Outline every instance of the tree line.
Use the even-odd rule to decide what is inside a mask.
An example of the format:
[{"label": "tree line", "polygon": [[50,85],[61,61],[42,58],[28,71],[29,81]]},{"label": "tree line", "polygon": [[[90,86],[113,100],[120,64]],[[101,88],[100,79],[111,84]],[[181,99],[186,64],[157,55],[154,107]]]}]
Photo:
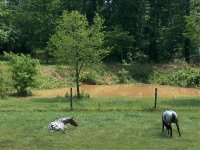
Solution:
[{"label": "tree line", "polygon": [[3,51],[8,52],[29,54],[36,58],[38,53],[43,53],[47,62],[50,56],[49,43],[51,43],[51,38],[57,31],[60,21],[62,18],[65,11],[69,12],[76,11],[86,16],[89,26],[93,25],[96,14],[99,14],[104,21],[103,27],[104,39],[104,48],[109,48],[110,52],[104,59],[107,60],[127,62],[130,61],[137,61],[141,62],[148,61],[157,62],[170,61],[176,58],[182,58],[189,63],[192,55],[199,55],[200,31],[200,0],[2,0],[0,3],[0,51],[3,55]]}]

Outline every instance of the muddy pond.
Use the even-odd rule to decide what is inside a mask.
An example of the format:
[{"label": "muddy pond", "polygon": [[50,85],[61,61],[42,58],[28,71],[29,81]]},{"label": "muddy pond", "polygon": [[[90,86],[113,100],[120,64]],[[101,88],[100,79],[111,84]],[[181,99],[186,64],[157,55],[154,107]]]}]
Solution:
[{"label": "muddy pond", "polygon": [[[185,88],[170,86],[155,85],[145,84],[122,84],[118,85],[84,85],[80,86],[81,93],[82,92],[88,93],[91,97],[126,97],[141,98],[154,97],[154,92],[156,87],[158,90],[158,97],[196,97],[200,96],[200,89],[190,88]],[[59,89],[44,90],[36,91],[35,90],[34,95],[37,97],[50,97],[65,96],[66,92],[70,93],[69,92],[69,88],[61,88]],[[75,88],[73,88],[73,93],[75,93]]]}]

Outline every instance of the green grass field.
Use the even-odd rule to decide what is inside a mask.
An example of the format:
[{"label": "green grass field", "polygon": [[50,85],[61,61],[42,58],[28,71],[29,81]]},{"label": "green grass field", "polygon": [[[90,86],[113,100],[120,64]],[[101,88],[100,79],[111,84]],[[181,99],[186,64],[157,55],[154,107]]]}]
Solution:
[{"label": "green grass field", "polygon": [[[180,149],[185,150],[189,149],[196,150],[200,150],[200,98],[160,99],[158,101],[158,108],[155,112],[153,108],[154,99],[141,99],[119,98],[95,98],[78,100],[74,100],[74,111],[69,111],[69,102],[65,98],[45,99],[19,99],[0,100],[0,150],[15,150],[60,150],[64,149],[71,150],[121,150],[166,149]],[[161,133],[161,115],[163,109],[173,109],[177,111],[180,121],[180,130],[183,137],[179,137],[175,125],[172,125],[173,131],[173,136],[171,139],[167,134],[167,132]],[[78,127],[68,126],[70,129],[64,132],[57,132],[53,133],[49,131],[47,127],[50,122],[59,117],[71,117],[72,115],[79,125]]]}]

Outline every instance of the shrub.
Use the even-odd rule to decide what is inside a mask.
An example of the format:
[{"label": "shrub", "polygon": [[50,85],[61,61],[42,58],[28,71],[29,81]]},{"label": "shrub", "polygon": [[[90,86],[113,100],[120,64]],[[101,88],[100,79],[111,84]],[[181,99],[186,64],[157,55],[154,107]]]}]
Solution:
[{"label": "shrub", "polygon": [[21,96],[26,96],[30,94],[32,94],[31,93],[30,89],[38,86],[37,78],[40,72],[40,65],[39,60],[35,59],[33,59],[29,56],[26,56],[22,54],[20,55],[16,55],[12,53],[4,53],[5,57],[9,59],[9,63],[11,74],[12,79],[14,88],[17,90],[17,94]]},{"label": "shrub", "polygon": [[101,78],[99,74],[95,71],[89,71],[91,72],[86,72],[82,73],[80,77],[80,81],[85,83],[88,84],[96,85],[97,84],[102,84]]},{"label": "shrub", "polygon": [[128,71],[124,69],[121,70],[117,72],[118,82],[121,83],[129,83],[133,82],[133,80],[129,72],[130,71]]}]

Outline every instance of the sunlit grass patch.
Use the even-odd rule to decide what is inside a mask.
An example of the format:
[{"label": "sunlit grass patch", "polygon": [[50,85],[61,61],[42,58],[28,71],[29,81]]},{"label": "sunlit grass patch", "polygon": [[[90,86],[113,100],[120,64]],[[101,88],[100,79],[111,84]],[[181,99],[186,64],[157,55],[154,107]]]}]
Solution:
[{"label": "sunlit grass patch", "polygon": [[[69,103],[69,99],[64,98],[44,99],[20,99],[0,100],[0,118],[1,122],[0,127],[0,145],[1,149],[14,149],[18,150],[37,149],[66,149],[74,150],[78,149],[85,150],[110,150],[155,149],[198,149],[200,145],[198,141],[200,137],[200,126],[199,117],[200,111],[199,98],[188,98],[166,99],[158,99],[158,106],[157,110],[153,110],[154,104],[154,99],[143,99],[119,98],[107,98],[73,99],[73,111],[70,111]],[[171,139],[167,134],[167,132],[161,133],[161,115],[163,110],[168,108],[169,109],[174,109],[178,114],[180,121],[180,130],[182,134],[181,139],[178,135],[175,125],[172,125],[173,131],[173,136]],[[53,133],[49,131],[47,127],[50,122],[60,117],[71,117],[72,115],[78,123],[79,127],[75,127],[68,125],[69,129],[64,132],[57,132]]]}]

